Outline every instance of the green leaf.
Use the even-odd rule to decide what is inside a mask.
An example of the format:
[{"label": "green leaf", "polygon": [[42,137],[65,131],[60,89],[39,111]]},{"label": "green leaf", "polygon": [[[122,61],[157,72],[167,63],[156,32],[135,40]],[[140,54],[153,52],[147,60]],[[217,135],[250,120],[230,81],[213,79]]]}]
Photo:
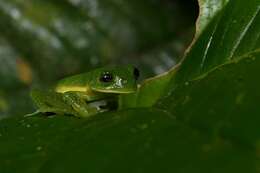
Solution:
[{"label": "green leaf", "polygon": [[[157,172],[165,168],[169,172],[210,172],[233,172],[255,172],[259,165],[257,152],[259,147],[259,112],[258,105],[253,103],[260,97],[259,89],[260,83],[254,80],[254,74],[259,74],[260,56],[260,51],[247,55],[213,70],[208,74],[178,88],[174,94],[165,99],[165,103],[161,103],[160,110],[151,108],[126,110],[112,113],[101,114],[90,119],[79,119],[64,116],[49,118],[44,117],[24,118],[12,118],[0,121],[1,139],[0,148],[1,172],[52,172],[79,172],[83,171],[92,172],[135,172],[139,171],[146,172]],[[210,85],[217,82],[219,85]],[[219,95],[220,89],[223,95]],[[169,110],[170,114],[163,110]]]},{"label": "green leaf", "polygon": [[239,172],[254,171],[257,161],[254,151],[251,150],[222,137],[210,136],[175,120],[167,112],[154,109],[136,109],[119,112],[103,114],[95,117],[90,120],[78,119],[71,117],[56,117],[52,118],[36,117],[27,119],[19,118],[14,118],[2,120],[1,125],[1,139],[0,148],[1,172],[24,172],[28,173],[41,172],[59,173],[60,172],[157,172],[164,169],[167,172],[181,171],[188,172],[205,172],[217,170],[223,172],[229,172],[234,171]]},{"label": "green leaf", "polygon": [[[142,86],[137,95],[132,95],[130,99],[126,99],[132,108],[118,111],[99,114],[89,119],[80,119],[65,116],[47,117],[42,116],[29,118],[17,117],[0,120],[0,172],[24,172],[28,173],[43,172],[158,172],[228,172],[259,172],[260,144],[259,125],[260,121],[259,114],[260,84],[258,77],[260,70],[260,51],[259,36],[260,30],[258,22],[260,5],[259,0],[230,0],[218,10],[214,10],[207,24],[201,24],[201,31],[181,64],[165,74],[149,80]],[[136,108],[141,104],[148,107],[144,108]],[[209,5],[211,1],[205,1],[205,6]]]},{"label": "green leaf", "polygon": [[246,2],[242,0],[230,0],[223,9],[218,12],[211,21],[200,36],[187,54],[183,62],[179,71],[172,81],[172,82],[177,83],[182,83],[197,77],[207,72],[213,68],[219,65],[223,64],[232,60],[251,51],[257,50],[260,46],[260,39],[259,35],[260,25],[259,21],[260,9],[260,5],[259,0],[250,0]]},{"label": "green leaf", "polygon": [[200,129],[213,135],[222,136],[248,146],[258,149],[259,147],[260,133],[259,124],[260,120],[259,115],[260,111],[258,107],[257,101],[260,97],[260,82],[256,79],[256,75],[259,74],[260,60],[260,49],[258,51],[245,55],[212,70],[208,73],[193,80],[177,86],[174,91],[169,93],[156,107],[167,110],[179,120],[195,128]]}]

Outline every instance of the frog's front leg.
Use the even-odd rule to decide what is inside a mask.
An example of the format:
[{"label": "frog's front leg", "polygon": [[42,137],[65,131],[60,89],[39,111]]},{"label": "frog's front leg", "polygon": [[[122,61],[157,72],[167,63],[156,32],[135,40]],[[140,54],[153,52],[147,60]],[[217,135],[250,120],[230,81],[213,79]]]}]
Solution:
[{"label": "frog's front leg", "polygon": [[98,109],[94,107],[89,107],[91,106],[87,105],[85,98],[80,94],[76,92],[70,91],[72,92],[67,92],[63,93],[63,98],[66,103],[71,106],[76,113],[77,113],[76,116],[81,117],[87,117],[97,113],[98,111]]},{"label": "frog's front leg", "polygon": [[75,93],[77,92],[58,93],[54,91],[48,91],[36,89],[35,89],[31,91],[31,96],[35,104],[38,108],[38,109],[35,113],[24,115],[27,116],[32,116],[36,115],[40,113],[49,113],[65,115],[63,114],[69,114],[80,117],[86,117],[94,114],[97,113],[97,109],[92,107],[88,106],[85,101],[81,94]]},{"label": "frog's front leg", "polygon": [[35,89],[31,91],[31,97],[38,109],[37,111],[31,114],[27,114],[26,116],[31,116],[36,115],[40,113],[44,113],[63,114],[76,114],[76,113],[72,107],[67,104],[64,100],[63,97],[64,97],[63,94],[55,92],[56,91],[49,91],[43,90]]}]

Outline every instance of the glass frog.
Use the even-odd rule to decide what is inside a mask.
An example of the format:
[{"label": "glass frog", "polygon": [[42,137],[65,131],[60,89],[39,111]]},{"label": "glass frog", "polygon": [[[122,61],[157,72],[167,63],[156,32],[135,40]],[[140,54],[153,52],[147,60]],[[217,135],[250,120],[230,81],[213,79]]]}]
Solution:
[{"label": "glass frog", "polygon": [[56,84],[52,90],[45,91],[43,90],[35,89],[31,91],[31,97],[38,109],[37,111],[31,114],[25,116],[31,116],[35,115],[39,113],[54,114],[66,114],[73,115],[79,117],[88,117],[97,113],[106,111],[116,109],[118,105],[118,96],[122,94],[127,94],[136,92],[137,88],[137,80],[139,76],[139,71],[137,68],[130,66],[124,66],[120,67],[107,67],[99,68],[89,72],[68,77],[61,80]]}]

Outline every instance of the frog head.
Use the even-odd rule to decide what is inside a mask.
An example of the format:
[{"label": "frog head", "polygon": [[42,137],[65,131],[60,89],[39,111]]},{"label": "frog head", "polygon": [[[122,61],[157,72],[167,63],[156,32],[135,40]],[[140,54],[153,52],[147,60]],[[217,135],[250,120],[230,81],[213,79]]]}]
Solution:
[{"label": "frog head", "polygon": [[137,68],[130,66],[123,66],[118,67],[105,67],[97,69],[93,71],[92,72],[91,77],[90,86],[93,91],[104,93],[116,93],[120,94],[125,93],[131,93],[136,91],[137,89],[137,80],[139,76],[139,71]]}]

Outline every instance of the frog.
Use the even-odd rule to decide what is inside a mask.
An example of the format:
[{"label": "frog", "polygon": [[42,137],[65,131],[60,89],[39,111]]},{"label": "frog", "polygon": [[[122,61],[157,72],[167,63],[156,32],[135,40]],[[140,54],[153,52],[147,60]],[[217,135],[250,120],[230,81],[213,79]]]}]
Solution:
[{"label": "frog", "polygon": [[85,117],[89,117],[98,113],[113,110],[118,108],[118,99],[120,95],[129,94],[136,92],[138,87],[138,83],[137,83],[140,73],[138,69],[134,66],[126,65],[128,66],[107,67],[103,67],[95,69],[91,71],[66,77],[58,81],[52,88],[48,90],[36,89],[31,90],[30,94],[32,99],[34,103],[38,108],[34,113],[28,114],[24,116],[28,117],[40,114],[53,115],[70,115],[81,118]]}]

